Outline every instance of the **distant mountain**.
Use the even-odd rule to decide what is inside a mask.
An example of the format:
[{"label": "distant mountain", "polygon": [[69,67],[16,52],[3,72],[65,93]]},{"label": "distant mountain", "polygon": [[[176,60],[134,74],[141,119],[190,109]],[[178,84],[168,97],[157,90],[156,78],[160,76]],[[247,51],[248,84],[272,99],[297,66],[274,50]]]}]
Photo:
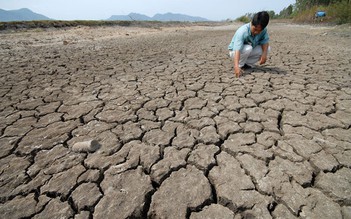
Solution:
[{"label": "distant mountain", "polygon": [[130,21],[134,20],[141,21],[188,21],[192,22],[199,21],[209,21],[208,19],[200,17],[197,17],[181,14],[168,13],[164,14],[157,14],[152,17],[147,16],[142,14],[135,13],[131,13],[127,15],[114,15],[107,19],[110,20],[123,20]]},{"label": "distant mountain", "polygon": [[157,14],[152,17],[152,20],[163,21],[209,21],[208,19],[200,17],[196,17],[182,14],[167,13],[165,14]]},{"label": "distant mountain", "polygon": [[127,15],[113,15],[107,20],[123,20],[130,21],[134,20],[141,21],[147,21],[152,20],[151,18],[145,15],[136,13],[131,13]]},{"label": "distant mountain", "polygon": [[[127,15],[114,15],[106,20],[123,20],[130,21],[134,20],[139,21],[188,21],[192,22],[201,21],[209,21],[208,19],[200,17],[189,16],[189,15],[169,13],[163,14],[157,14],[152,17],[147,16],[142,14],[135,13],[131,13]],[[0,22],[15,21],[22,21],[43,20],[53,20],[43,15],[38,14],[26,8],[23,8],[18,10],[6,10],[0,9]]]},{"label": "distant mountain", "polygon": [[6,10],[0,9],[0,20],[1,22],[14,21],[22,21],[41,20],[51,20],[51,19],[43,15],[35,13],[30,10],[26,8],[21,8],[23,9],[15,10]]}]

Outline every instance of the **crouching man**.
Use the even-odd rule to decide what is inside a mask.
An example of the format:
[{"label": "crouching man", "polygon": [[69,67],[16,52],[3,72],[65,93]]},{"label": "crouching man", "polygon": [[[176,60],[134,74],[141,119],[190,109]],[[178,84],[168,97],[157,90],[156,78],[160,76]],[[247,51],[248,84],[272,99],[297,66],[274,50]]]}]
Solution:
[{"label": "crouching man", "polygon": [[244,25],[239,28],[235,33],[228,47],[230,57],[234,59],[234,72],[237,78],[243,73],[243,70],[253,67],[258,61],[261,65],[266,62],[268,53],[270,51],[269,42],[269,36],[266,28],[269,22],[269,15],[266,11],[262,11],[255,14],[251,22]]}]

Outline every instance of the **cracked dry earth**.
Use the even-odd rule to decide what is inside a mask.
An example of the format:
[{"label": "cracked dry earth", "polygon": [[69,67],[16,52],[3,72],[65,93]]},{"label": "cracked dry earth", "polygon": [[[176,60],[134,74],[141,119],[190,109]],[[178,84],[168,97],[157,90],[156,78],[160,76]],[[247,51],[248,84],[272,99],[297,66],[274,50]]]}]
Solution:
[{"label": "cracked dry earth", "polygon": [[0,218],[212,218],[285,218],[351,218],[351,37],[344,30],[333,27],[317,27],[272,23],[269,27],[272,51],[267,64],[248,71],[239,79],[234,77],[232,62],[227,55],[227,47],[238,24],[218,26],[157,28],[119,27],[79,28],[0,33],[0,95],[1,99],[0,112]]}]

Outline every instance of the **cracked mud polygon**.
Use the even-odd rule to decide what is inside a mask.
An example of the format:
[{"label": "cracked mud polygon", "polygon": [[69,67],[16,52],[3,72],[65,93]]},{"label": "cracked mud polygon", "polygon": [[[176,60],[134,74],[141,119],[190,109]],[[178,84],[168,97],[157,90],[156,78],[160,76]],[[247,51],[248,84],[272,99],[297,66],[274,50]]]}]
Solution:
[{"label": "cracked mud polygon", "polygon": [[122,27],[74,28],[19,31],[0,33],[0,101],[0,212],[1,218],[217,218],[351,218],[351,39],[347,29],[278,23],[269,24],[271,52],[267,64],[247,71],[239,79],[234,77],[233,64],[227,54],[227,46],[239,24],[224,24],[220,26],[183,26],[154,28]]}]

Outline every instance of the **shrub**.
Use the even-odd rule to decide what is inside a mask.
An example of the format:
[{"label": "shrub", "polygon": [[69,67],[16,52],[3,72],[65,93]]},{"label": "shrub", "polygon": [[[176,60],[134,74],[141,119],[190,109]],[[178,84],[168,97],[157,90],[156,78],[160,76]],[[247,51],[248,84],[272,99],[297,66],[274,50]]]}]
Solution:
[{"label": "shrub", "polygon": [[235,20],[241,22],[245,23],[249,23],[251,21],[250,18],[249,18],[246,16],[242,16],[240,17]]},{"label": "shrub", "polygon": [[331,4],[330,11],[330,16],[332,16],[338,24],[349,23],[351,23],[351,3],[346,0],[343,1],[332,5]]}]

